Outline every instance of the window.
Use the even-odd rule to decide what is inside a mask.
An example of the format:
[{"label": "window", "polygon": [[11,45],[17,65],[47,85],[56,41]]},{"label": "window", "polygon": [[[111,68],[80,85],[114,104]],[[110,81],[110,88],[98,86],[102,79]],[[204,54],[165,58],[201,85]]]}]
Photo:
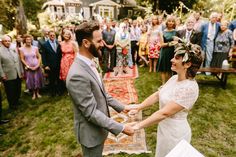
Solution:
[{"label": "window", "polygon": [[133,10],[128,10],[128,15],[129,17],[133,16]]},{"label": "window", "polygon": [[76,12],[75,7],[70,6],[69,8],[68,6],[68,13],[71,14],[75,14]]},{"label": "window", "polygon": [[113,7],[99,6],[99,15],[104,18],[106,18],[107,17],[112,19],[113,17],[114,19],[114,8]]}]

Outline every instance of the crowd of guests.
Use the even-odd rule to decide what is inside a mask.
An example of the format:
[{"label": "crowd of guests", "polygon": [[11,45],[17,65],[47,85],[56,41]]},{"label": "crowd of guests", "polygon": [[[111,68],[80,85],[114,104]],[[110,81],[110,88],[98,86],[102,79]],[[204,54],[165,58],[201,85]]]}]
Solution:
[{"label": "crowd of guests", "polygon": [[[235,45],[236,35],[236,20],[231,21],[227,21],[222,18],[221,14],[214,12],[210,15],[209,20],[203,20],[199,12],[195,12],[186,19],[184,24],[179,17],[171,16],[166,17],[155,15],[143,20],[138,20],[124,19],[120,22],[104,20],[100,25],[100,30],[102,34],[104,46],[102,50],[102,56],[99,60],[100,65],[103,69],[103,73],[110,72],[114,72],[115,76],[126,74],[128,68],[133,68],[137,63],[140,67],[149,66],[149,72],[160,72],[161,79],[163,85],[172,75],[171,64],[171,60],[174,56],[175,45],[180,42],[188,42],[200,45],[204,53],[203,56],[204,60],[203,67],[221,67],[223,60],[227,59],[233,55],[233,49]],[[32,92],[32,99],[41,98],[40,89],[46,86],[51,96],[62,95],[65,91],[65,81],[70,67],[73,62],[76,55],[79,51],[78,45],[76,41],[75,33],[76,27],[72,25],[67,26],[56,32],[47,28],[43,28],[43,36],[37,40],[30,35],[17,35],[14,43],[11,37],[7,35],[2,36],[0,47],[0,73],[2,84],[4,85],[6,94],[10,109],[15,110],[18,106],[21,93],[21,82],[24,77],[26,84],[26,91]],[[206,73],[208,76],[210,73]]]},{"label": "crowd of guests", "polygon": [[[195,12],[186,19],[183,24],[180,18],[173,16],[169,16],[165,19],[161,16],[154,15],[148,19],[142,20],[137,20],[125,19],[119,23],[112,21],[109,22],[105,21],[101,24],[101,28],[103,35],[104,43],[103,56],[102,61],[103,59],[104,72],[113,72],[115,65],[120,68],[115,71],[115,75],[122,75],[123,73],[127,73],[127,68],[133,68],[134,64],[139,64],[140,67],[149,66],[149,72],[160,72],[161,78],[163,84],[170,78],[172,74],[170,61],[174,54],[175,45],[180,42],[190,42],[194,44],[198,44],[202,49],[204,53],[203,55],[204,61],[201,67],[221,67],[224,60],[226,60],[233,56],[233,51],[235,44],[236,37],[235,24],[235,20],[229,21],[223,19],[222,14],[214,12],[210,15],[209,20],[203,19],[200,12]],[[206,75],[210,75],[210,73],[206,73]]]}]

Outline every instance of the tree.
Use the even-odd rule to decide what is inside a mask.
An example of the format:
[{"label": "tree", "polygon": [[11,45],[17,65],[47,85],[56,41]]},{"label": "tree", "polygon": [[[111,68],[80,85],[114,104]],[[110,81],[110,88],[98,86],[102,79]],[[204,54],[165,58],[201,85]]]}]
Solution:
[{"label": "tree", "polygon": [[43,5],[47,0],[23,0],[23,5],[25,10],[26,16],[28,19],[29,20],[38,28],[39,28],[39,21],[37,17],[38,13],[39,13],[43,10],[41,9]]},{"label": "tree", "polygon": [[19,5],[19,1],[17,0],[1,0],[0,3],[1,8],[0,11],[0,22],[6,30],[11,30],[15,27],[16,15],[17,11],[16,7]]},{"label": "tree", "polygon": [[[181,2],[186,6],[191,9],[192,7],[193,9],[193,5],[199,0],[180,0],[182,1],[178,0],[149,0],[145,1],[141,0],[137,0],[138,4],[142,5],[143,6],[147,6],[147,4],[151,4],[152,8],[152,12],[157,14],[158,10],[163,11],[165,11],[170,14],[171,13],[177,8],[180,6],[180,2]],[[183,12],[187,12],[187,10],[183,9]]]},{"label": "tree", "polygon": [[17,35],[18,34],[22,35],[27,33],[27,21],[26,16],[25,14],[22,0],[19,0],[19,3],[17,7],[16,8],[17,12],[16,13],[16,22],[15,27],[17,31]]}]

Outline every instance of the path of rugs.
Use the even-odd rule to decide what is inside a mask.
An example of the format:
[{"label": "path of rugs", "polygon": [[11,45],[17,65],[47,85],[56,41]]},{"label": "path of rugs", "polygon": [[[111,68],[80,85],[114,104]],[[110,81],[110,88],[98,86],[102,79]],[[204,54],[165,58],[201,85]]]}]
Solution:
[{"label": "path of rugs", "polygon": [[[113,135],[114,134],[109,133],[108,138],[105,143],[103,154],[104,155],[112,154],[116,154],[122,152],[130,154],[151,153],[147,149],[144,129],[141,130],[138,131],[137,130],[133,136],[128,136],[122,133],[117,136]],[[109,76],[114,76],[112,75],[114,74],[109,74],[105,76],[104,84],[105,84],[106,91],[112,96],[125,104],[139,103],[138,102],[138,98],[136,90],[134,84],[134,79],[138,77],[137,68],[136,66],[135,68],[130,70],[127,75],[127,77],[122,76],[120,77],[121,78],[117,77],[114,79],[111,77],[109,80]],[[115,112],[114,110],[110,108],[111,116],[113,119],[121,123],[127,123],[139,121],[142,119],[142,114],[141,112],[132,118],[128,116],[128,114],[122,112],[120,113]]]}]

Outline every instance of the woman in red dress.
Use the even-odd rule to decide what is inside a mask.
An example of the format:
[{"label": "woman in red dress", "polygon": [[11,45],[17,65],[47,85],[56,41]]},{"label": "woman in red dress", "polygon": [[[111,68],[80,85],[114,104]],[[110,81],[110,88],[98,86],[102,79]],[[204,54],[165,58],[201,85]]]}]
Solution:
[{"label": "woman in red dress", "polygon": [[72,32],[69,30],[64,30],[64,32],[63,36],[64,40],[61,42],[60,43],[61,46],[62,56],[60,67],[60,79],[64,81],[65,81],[70,67],[74,60],[75,56],[78,51],[78,46],[76,42],[72,40],[71,41],[72,36]]}]

